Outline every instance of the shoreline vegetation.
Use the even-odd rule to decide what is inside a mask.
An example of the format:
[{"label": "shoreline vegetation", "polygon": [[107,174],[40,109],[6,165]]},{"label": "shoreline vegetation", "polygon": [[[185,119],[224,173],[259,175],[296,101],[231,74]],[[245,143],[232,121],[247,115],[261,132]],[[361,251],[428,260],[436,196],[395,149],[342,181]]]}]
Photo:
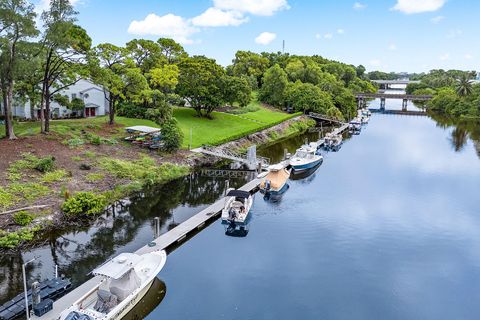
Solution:
[{"label": "shoreline vegetation", "polygon": [[[117,125],[112,129],[106,122],[106,118],[96,118],[90,123],[83,119],[52,121],[51,127],[52,131],[49,135],[31,134],[32,128],[36,123],[23,123],[17,127],[22,144],[18,146],[17,141],[0,140],[2,150],[13,150],[1,156],[5,174],[0,191],[0,252],[6,253],[34,246],[41,243],[45,233],[52,232],[60,232],[73,224],[93,223],[97,217],[116,202],[152,185],[160,185],[189,174],[198,166],[213,163],[210,159],[198,154],[193,154],[184,148],[171,154],[148,151],[122,141],[124,126],[136,124],[153,125],[142,119],[118,118]],[[242,114],[246,118],[259,118],[268,116],[270,123],[244,120],[256,124],[253,128],[245,126],[237,130],[231,130],[231,135],[226,138],[213,140],[218,145],[226,142],[239,141],[238,150],[243,150],[250,144],[257,143],[261,145],[274,142],[305,131],[316,122],[303,116],[272,111],[267,108],[261,107],[254,112]],[[210,129],[227,118],[236,116],[215,112],[213,120],[206,120]],[[180,119],[183,113],[191,117],[191,110],[178,108],[175,113]],[[201,145],[202,139],[194,139],[193,147]],[[201,130],[202,121],[195,125]]]}]

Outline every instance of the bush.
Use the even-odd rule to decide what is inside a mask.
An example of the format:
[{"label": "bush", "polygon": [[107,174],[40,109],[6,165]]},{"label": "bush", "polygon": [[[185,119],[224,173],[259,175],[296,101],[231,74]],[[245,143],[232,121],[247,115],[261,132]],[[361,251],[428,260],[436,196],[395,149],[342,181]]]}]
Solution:
[{"label": "bush", "polygon": [[8,233],[0,231],[0,247],[12,249],[16,247],[25,241],[31,241],[34,237],[36,232],[40,230],[39,226],[31,228],[23,228],[15,232]]},{"label": "bush", "polygon": [[35,169],[43,173],[53,171],[55,165],[54,163],[55,159],[53,156],[49,156],[38,160],[37,164],[35,165]]},{"label": "bush", "polygon": [[57,182],[62,180],[67,176],[67,172],[65,170],[61,169],[60,170],[56,170],[51,172],[46,173],[42,178],[42,182],[48,183],[52,183]]},{"label": "bush", "polygon": [[178,125],[177,121],[173,117],[172,119],[166,120],[163,125],[161,132],[162,134],[162,139],[164,143],[163,150],[168,152],[172,152],[178,150],[182,144],[183,140],[183,134],[181,130]]},{"label": "bush", "polygon": [[103,212],[106,205],[106,198],[102,195],[98,195],[92,192],[78,192],[72,197],[68,199],[64,202],[62,206],[62,210],[66,215],[71,216],[75,216],[83,214],[88,215],[92,215],[97,214]]},{"label": "bush", "polygon": [[34,220],[35,216],[35,215],[26,211],[19,211],[13,215],[13,219],[16,224],[21,226],[25,226],[29,224]]}]

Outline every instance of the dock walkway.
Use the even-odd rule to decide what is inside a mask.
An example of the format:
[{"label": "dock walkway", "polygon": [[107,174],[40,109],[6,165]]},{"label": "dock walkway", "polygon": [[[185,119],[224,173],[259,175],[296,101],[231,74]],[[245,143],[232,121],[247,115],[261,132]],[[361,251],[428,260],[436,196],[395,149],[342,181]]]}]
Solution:
[{"label": "dock walkway", "polygon": [[[217,218],[224,206],[226,198],[222,198],[211,205],[171,230],[161,235],[150,243],[139,249],[134,253],[141,254],[155,251],[166,250],[188,238],[192,234],[201,229],[209,222]],[[101,281],[101,277],[95,276],[70,292],[66,295],[55,302],[53,306],[53,310],[41,317],[32,316],[31,319],[50,320],[57,320],[61,312],[70,307],[73,303],[86,294],[97,284]],[[256,191],[260,184],[261,180],[257,178],[240,187],[240,190],[249,191]]]}]

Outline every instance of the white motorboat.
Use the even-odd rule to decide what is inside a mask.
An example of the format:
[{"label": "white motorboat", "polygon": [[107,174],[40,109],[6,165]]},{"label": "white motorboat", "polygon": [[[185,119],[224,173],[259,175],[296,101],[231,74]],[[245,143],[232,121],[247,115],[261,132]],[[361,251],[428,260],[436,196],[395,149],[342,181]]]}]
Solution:
[{"label": "white motorboat", "polygon": [[236,224],[246,224],[253,202],[253,197],[251,193],[247,191],[237,190],[233,189],[229,189],[227,193],[224,208],[221,215],[222,223],[227,224],[235,223]]},{"label": "white motorboat", "polygon": [[282,193],[288,189],[288,185],[287,182],[292,172],[285,167],[284,163],[279,163],[281,164],[272,165],[268,167],[268,172],[259,175],[259,178],[263,178],[260,184],[260,191],[265,194],[278,194]]},{"label": "white motorboat", "polygon": [[293,170],[297,172],[307,170],[315,167],[323,161],[323,157],[317,153],[317,144],[306,144],[299,148],[293,156],[288,160]]},{"label": "white motorboat", "polygon": [[350,121],[349,126],[349,130],[351,133],[355,133],[357,134],[361,131],[362,127],[362,124],[360,120],[356,119]]},{"label": "white motorboat", "polygon": [[324,143],[324,148],[327,149],[333,149],[337,148],[343,143],[343,139],[342,135],[338,134],[329,133],[325,136]]},{"label": "white motorboat", "polygon": [[81,297],[69,308],[60,315],[60,320],[99,320],[122,319],[142,298],[147,292],[155,279],[164,266],[166,261],[167,253],[163,250],[140,255],[132,253],[123,253],[102,265],[93,271],[93,273],[99,281],[93,284],[91,290]]}]

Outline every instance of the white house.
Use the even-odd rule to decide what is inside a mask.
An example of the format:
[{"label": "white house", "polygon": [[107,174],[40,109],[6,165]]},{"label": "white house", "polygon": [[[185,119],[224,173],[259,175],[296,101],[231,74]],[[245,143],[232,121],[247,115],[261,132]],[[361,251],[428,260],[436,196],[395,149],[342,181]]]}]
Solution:
[{"label": "white house", "polygon": [[[82,80],[60,92],[60,94],[68,96],[70,100],[75,98],[79,98],[83,100],[85,104],[85,109],[83,113],[84,117],[92,117],[104,115],[108,113],[108,101],[105,96],[103,88],[91,82],[90,80]],[[72,111],[63,106],[53,101],[50,103],[51,114],[51,118],[62,118],[76,115]],[[31,119],[30,102],[18,104],[15,102],[12,111],[14,117],[17,117]],[[40,118],[40,110],[37,106],[34,111],[34,115],[36,118]],[[3,115],[3,106],[0,106]]]}]

